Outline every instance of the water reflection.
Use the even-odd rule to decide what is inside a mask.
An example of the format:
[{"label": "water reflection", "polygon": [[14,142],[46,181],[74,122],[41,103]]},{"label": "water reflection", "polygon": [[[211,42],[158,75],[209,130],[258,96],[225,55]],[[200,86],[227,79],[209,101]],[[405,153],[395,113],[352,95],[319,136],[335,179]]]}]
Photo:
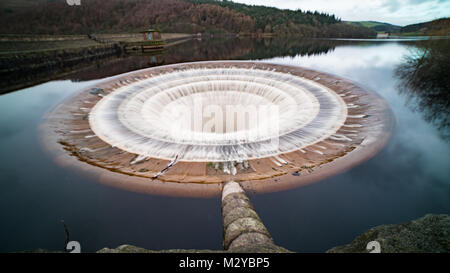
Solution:
[{"label": "water reflection", "polygon": [[[84,81],[103,78],[140,69],[166,64],[195,61],[241,59],[262,59],[280,56],[307,56],[323,54],[333,51],[335,47],[350,42],[346,41],[308,39],[310,40],[288,39],[275,39],[225,38],[216,38],[212,39],[193,39],[168,48],[165,52],[160,52],[141,54],[128,54],[124,53],[100,59],[81,61],[74,63],[37,68],[26,64],[16,64],[5,61],[0,62],[0,93],[4,93],[56,79],[69,79],[75,81]],[[60,60],[47,60],[58,64]]]},{"label": "water reflection", "polygon": [[[173,198],[138,194],[104,186],[81,172],[74,172],[56,166],[41,149],[36,133],[40,117],[74,92],[94,83],[84,81],[160,64],[187,61],[223,59],[263,59],[267,62],[301,66],[344,76],[378,93],[390,103],[397,120],[397,129],[388,147],[374,158],[346,172],[309,186],[276,193],[249,196],[255,207],[278,244],[295,251],[324,251],[332,247],[351,242],[355,237],[376,225],[406,222],[429,213],[450,213],[450,171],[448,167],[450,146],[437,135],[438,131],[421,118],[421,112],[413,112],[405,106],[405,96],[417,97],[425,96],[429,105],[441,100],[442,110],[436,105],[434,112],[445,110],[448,116],[448,87],[435,95],[422,89],[404,91],[399,95],[394,69],[407,62],[401,57],[408,52],[406,47],[424,49],[427,42],[407,41],[339,41],[301,40],[297,41],[232,39],[211,39],[207,40],[194,40],[168,48],[166,54],[153,56],[124,56],[106,60],[92,67],[58,77],[84,82],[54,81],[0,97],[0,172],[4,183],[0,183],[0,217],[3,221],[0,227],[0,252],[39,248],[58,249],[66,237],[59,221],[65,220],[76,240],[80,240],[86,251],[94,251],[106,246],[114,247],[124,243],[130,243],[151,249],[188,248],[219,249],[221,240],[220,199]],[[449,64],[448,46],[446,51],[432,49],[433,56],[443,54],[447,61],[432,60],[442,67]],[[173,235],[163,237],[161,231]],[[422,106],[417,110],[424,111],[428,107]],[[442,68],[443,73],[449,69]]]},{"label": "water reflection", "polygon": [[429,40],[431,41],[423,41],[410,48],[410,52],[404,57],[405,62],[398,66],[395,73],[401,81],[398,86],[399,92],[406,95],[408,99],[407,104],[412,109],[421,112],[425,120],[437,127],[442,138],[448,141],[450,138],[450,122],[449,118],[450,110],[450,79],[448,75],[450,68],[450,40],[438,41]]},{"label": "water reflection", "polygon": [[94,67],[89,68],[66,77],[67,79],[76,80],[89,80],[101,78],[131,71],[159,65],[186,62],[218,60],[233,60],[264,59],[282,56],[308,56],[324,54],[328,53],[334,50],[336,46],[349,44],[349,41],[324,40],[314,39],[303,40],[295,39],[282,39],[270,38],[262,39],[240,38],[216,38],[212,39],[193,39],[188,41],[168,48],[163,54],[151,55],[124,55],[114,60],[109,60]]},{"label": "water reflection", "polygon": [[[0,73],[0,85],[1,93],[11,92],[17,89],[56,79],[69,79],[76,82],[98,79],[145,68],[167,64],[196,61],[241,59],[246,60],[250,59],[254,60],[271,59],[278,57],[308,57],[322,55],[322,58],[331,58],[331,53],[338,47],[354,47],[363,48],[376,46],[382,49],[387,42],[360,40],[292,39],[268,38],[262,39],[240,38],[223,38],[194,39],[170,47],[164,52],[141,54],[122,54],[93,62],[88,60],[73,67],[62,67],[56,66],[49,70],[29,71],[17,71],[8,66],[9,64],[1,64],[8,70],[16,71],[9,74]],[[408,103],[409,107],[422,113],[426,121],[435,125],[439,130],[442,138],[450,140],[449,123],[450,80],[446,74],[450,69],[450,40],[389,41],[389,42],[409,46],[410,50],[401,64],[397,68],[395,73],[401,81],[398,87],[400,93],[405,95],[409,98]],[[355,62],[366,64],[383,61],[379,59],[368,61],[366,55],[361,55],[356,58],[349,56],[342,65],[355,66]],[[391,59],[390,53],[382,55]],[[352,55],[355,49],[351,50]]]},{"label": "water reflection", "polygon": [[336,46],[348,43],[348,41],[325,40],[317,39],[302,39],[294,38],[290,39],[272,38],[261,39],[239,38],[217,40],[215,39],[201,40],[193,40],[190,44],[180,45],[167,53],[168,57],[174,57],[178,62],[183,61],[206,60],[246,59],[264,59],[283,56],[307,56],[325,54],[334,50]]},{"label": "water reflection", "polygon": [[[0,93],[10,92],[21,88],[56,79],[67,79],[77,82],[98,79],[145,68],[167,64],[196,61],[241,59],[246,60],[253,60],[272,59],[278,57],[306,57],[323,55],[322,58],[330,58],[331,53],[338,47],[355,47],[362,48],[378,46],[381,51],[387,40],[381,42],[365,40],[319,39],[289,39],[271,38],[259,39],[218,37],[220,38],[194,39],[169,47],[166,51],[143,54],[122,54],[95,61],[88,60],[73,67],[67,67],[55,66],[48,70],[32,70],[24,71],[12,69],[11,64],[1,62],[2,72],[0,76]],[[407,45],[410,49],[401,64],[397,67],[395,75],[401,80],[398,86],[400,93],[408,97],[407,103],[411,109],[422,113],[425,120],[438,128],[443,139],[450,139],[449,120],[450,80],[446,73],[450,70],[450,40],[421,40],[415,41],[406,39],[402,41],[389,41],[393,43]],[[367,56],[362,55],[357,58],[349,56],[342,65],[354,66],[355,62],[367,64],[382,61],[378,60],[367,61]],[[390,53],[386,53],[382,56],[389,57]],[[4,71],[13,71],[5,74]]]}]

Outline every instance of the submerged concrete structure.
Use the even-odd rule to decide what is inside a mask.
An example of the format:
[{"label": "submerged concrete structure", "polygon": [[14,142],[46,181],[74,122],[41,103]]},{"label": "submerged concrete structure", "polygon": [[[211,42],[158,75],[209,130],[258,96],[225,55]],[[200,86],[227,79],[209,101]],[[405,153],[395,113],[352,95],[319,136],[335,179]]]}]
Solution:
[{"label": "submerged concrete structure", "polygon": [[44,144],[59,164],[76,167],[97,177],[100,182],[127,190],[152,194],[210,197],[220,195],[223,183],[236,180],[246,190],[257,192],[279,191],[315,182],[352,167],[370,158],[386,145],[390,137],[394,123],[392,112],[383,99],[343,78],[305,68],[249,61],[210,61],[162,66],[132,72],[109,78],[75,94],[62,103],[49,114],[42,126]]},{"label": "submerged concrete structure", "polygon": [[238,182],[231,181],[224,184],[222,195],[223,244],[225,250],[233,252],[249,252],[254,253],[260,252],[264,253],[271,252],[291,252],[281,247],[276,246],[269,232],[254,209],[249,199]]}]

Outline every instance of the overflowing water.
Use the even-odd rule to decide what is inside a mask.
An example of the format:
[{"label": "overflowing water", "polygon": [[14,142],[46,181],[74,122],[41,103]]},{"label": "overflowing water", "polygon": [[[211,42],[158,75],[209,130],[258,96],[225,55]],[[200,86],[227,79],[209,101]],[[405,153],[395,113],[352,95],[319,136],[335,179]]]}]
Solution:
[{"label": "overflowing water", "polygon": [[[95,134],[103,140],[113,146],[137,155],[142,159],[149,157],[173,160],[175,157],[184,161],[216,162],[241,161],[270,156],[297,150],[332,136],[344,124],[347,114],[345,102],[333,91],[313,81],[286,73],[258,69],[232,68],[193,68],[140,79],[133,83],[125,83],[97,103],[90,113],[90,125]],[[349,137],[340,136],[345,140]]]}]

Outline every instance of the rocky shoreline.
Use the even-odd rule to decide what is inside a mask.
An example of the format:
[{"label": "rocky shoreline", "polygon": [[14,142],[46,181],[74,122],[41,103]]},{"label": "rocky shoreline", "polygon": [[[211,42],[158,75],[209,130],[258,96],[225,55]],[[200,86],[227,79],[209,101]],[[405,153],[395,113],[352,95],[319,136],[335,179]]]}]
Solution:
[{"label": "rocky shoreline", "polygon": [[[358,237],[349,244],[342,246],[335,247],[325,252],[327,253],[369,253],[366,249],[367,243],[371,241],[379,241],[382,253],[450,253],[450,216],[443,214],[428,214],[418,219],[414,220],[407,223],[378,226],[370,229]],[[202,250],[193,250],[179,249],[155,251],[156,250],[149,250],[130,245],[122,245],[116,248],[103,248],[96,253],[205,253],[242,252],[238,250],[234,251]],[[252,249],[252,251],[263,253],[274,252],[284,253],[289,252],[280,247],[280,251],[267,251],[267,249]]]},{"label": "rocky shoreline", "polygon": [[[369,253],[366,249],[367,243],[371,241],[379,241],[382,253],[450,253],[450,216],[445,214],[428,214],[418,219],[414,220],[407,223],[378,226],[370,229],[345,246],[337,246],[325,252],[328,253]],[[115,248],[102,248],[95,253],[249,253],[289,253],[290,251],[278,246],[274,245],[268,248],[263,245],[252,247],[235,248],[227,250],[213,250],[183,249],[151,250],[131,245],[124,244]],[[63,253],[63,251],[54,251],[43,249],[22,252],[24,253]]]},{"label": "rocky shoreline", "polygon": [[349,244],[333,248],[327,251],[327,253],[363,253],[367,252],[366,247],[368,242],[373,241],[380,242],[381,253],[446,253],[450,252],[450,216],[445,214],[428,214],[418,219],[406,223],[389,225],[383,225],[372,228],[359,236]]}]

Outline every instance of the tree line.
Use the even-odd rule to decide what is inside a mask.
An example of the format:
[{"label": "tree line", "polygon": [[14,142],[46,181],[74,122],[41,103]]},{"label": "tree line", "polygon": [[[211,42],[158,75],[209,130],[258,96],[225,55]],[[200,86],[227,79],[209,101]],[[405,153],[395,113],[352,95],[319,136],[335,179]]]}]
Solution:
[{"label": "tree line", "polygon": [[226,1],[200,0],[110,0],[106,1],[98,0],[83,0],[81,6],[68,6],[65,0],[53,0],[28,8],[3,10],[0,19],[0,33],[29,34],[74,34],[135,32],[149,27],[158,28],[164,32],[203,33],[272,33],[278,35],[296,35],[304,37],[369,37],[374,36],[375,32],[367,28],[347,25],[343,23],[333,15],[323,13],[297,10],[282,10],[275,8],[260,6],[252,6]]}]

